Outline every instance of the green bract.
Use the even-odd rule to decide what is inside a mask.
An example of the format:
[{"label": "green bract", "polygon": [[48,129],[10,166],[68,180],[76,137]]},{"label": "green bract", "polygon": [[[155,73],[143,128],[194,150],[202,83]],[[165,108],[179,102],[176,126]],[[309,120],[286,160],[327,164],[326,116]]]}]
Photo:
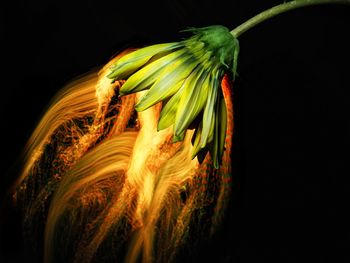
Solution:
[{"label": "green bract", "polygon": [[218,168],[224,149],[224,143],[226,131],[226,107],[220,87],[222,76],[230,71],[234,77],[236,73],[237,61],[239,49],[238,41],[225,26],[216,25],[202,28],[193,28],[186,30],[192,32],[193,36],[185,40],[178,42],[153,45],[136,50],[120,58],[111,68],[111,73],[107,76],[115,81],[125,79],[126,81],[120,89],[119,94],[124,95],[148,89],[147,93],[139,100],[135,107],[136,111],[143,111],[163,100],[163,105],[158,124],[158,131],[173,125],[174,131],[174,141],[182,140],[186,131],[190,126],[196,130],[193,142],[193,158],[201,151],[210,151],[215,167]]}]

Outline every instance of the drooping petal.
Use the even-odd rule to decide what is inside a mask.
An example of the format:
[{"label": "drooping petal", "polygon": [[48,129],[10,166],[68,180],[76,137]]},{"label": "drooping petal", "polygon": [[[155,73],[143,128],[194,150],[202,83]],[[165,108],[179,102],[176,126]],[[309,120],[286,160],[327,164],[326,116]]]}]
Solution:
[{"label": "drooping petal", "polygon": [[186,132],[186,130],[184,130],[178,134],[174,134],[173,137],[173,143],[175,143],[179,141],[182,141],[184,139]]},{"label": "drooping petal", "polygon": [[158,123],[158,128],[157,126],[158,131],[161,130],[165,129],[174,124],[177,110],[184,88],[183,84],[182,83],[182,87],[177,91],[175,95],[170,98],[168,102],[164,105],[161,111]]},{"label": "drooping petal", "polygon": [[[219,111],[220,107],[219,103],[216,103],[215,108],[215,116],[216,114],[214,132],[213,136],[213,140],[211,146],[210,152],[213,162],[215,168],[218,169],[219,167],[219,158],[218,153],[220,141],[219,133],[220,131],[219,124],[220,126]],[[219,92],[218,97],[218,101],[222,100],[221,99],[221,95]]]},{"label": "drooping petal", "polygon": [[211,141],[209,140],[208,139],[210,134],[213,134],[215,119],[215,104],[217,100],[217,94],[219,86],[218,76],[218,72],[213,72],[210,76],[210,80],[208,98],[204,109],[203,118],[203,129],[200,142],[201,148],[203,148]]},{"label": "drooping petal", "polygon": [[129,77],[128,79],[121,88],[119,92],[120,95],[124,95],[136,92],[141,91],[148,88],[156,81],[166,65],[172,63],[186,52],[184,49],[180,49],[171,53],[152,62],[145,66],[141,69]]},{"label": "drooping petal", "polygon": [[158,79],[153,85],[150,89],[141,99],[135,107],[136,111],[142,111],[167,98],[171,96],[177,92],[181,86],[185,78],[187,78],[192,71],[197,66],[198,62],[191,57],[186,56],[178,59],[175,62],[165,67]]},{"label": "drooping petal", "polygon": [[192,159],[195,158],[198,153],[201,149],[201,142],[202,132],[203,122],[201,122],[195,132],[193,136],[196,136],[193,138],[195,138],[193,142],[192,157]]},{"label": "drooping petal", "polygon": [[153,88],[153,93],[149,94],[155,84],[151,87],[149,91],[142,97],[140,99],[136,105],[135,106],[135,110],[139,112],[143,111],[154,105],[159,102],[173,95],[180,89],[183,84],[184,80],[181,80],[175,84],[170,86],[164,87],[164,92],[161,93],[154,89]]},{"label": "drooping petal", "polygon": [[123,79],[131,75],[141,67],[147,63],[153,56],[159,53],[166,51],[170,51],[177,48],[182,45],[177,42],[173,42],[175,43],[170,43],[158,44],[142,48],[132,52],[124,56],[117,61],[111,68],[111,72],[108,76],[108,78],[115,79]]},{"label": "drooping petal", "polygon": [[223,155],[225,143],[227,123],[227,110],[224,98],[221,90],[219,90],[218,95],[217,102],[215,106],[215,124],[213,138],[210,149],[210,153],[213,160],[214,167],[218,169]]},{"label": "drooping petal", "polygon": [[186,80],[183,94],[179,103],[178,109],[176,115],[174,129],[174,134],[177,135],[183,132],[191,123],[203,109],[204,106],[207,99],[209,88],[209,75],[207,71],[200,67],[197,67]]}]

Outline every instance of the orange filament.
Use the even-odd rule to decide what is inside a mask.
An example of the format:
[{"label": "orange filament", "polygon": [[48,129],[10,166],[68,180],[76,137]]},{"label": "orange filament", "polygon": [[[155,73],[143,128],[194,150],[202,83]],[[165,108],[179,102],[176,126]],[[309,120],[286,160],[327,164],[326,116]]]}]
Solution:
[{"label": "orange filament", "polygon": [[107,76],[109,68],[124,53],[111,61],[97,74],[93,73],[74,82],[62,90],[51,103],[35,130],[26,147],[23,171],[16,185],[15,199],[24,206],[25,222],[29,225],[36,224],[36,218],[42,217],[45,225],[44,234],[44,262],[59,262],[63,259],[67,262],[99,262],[99,259],[108,256],[118,262],[159,262],[170,261],[176,258],[176,253],[181,246],[191,243],[191,235],[196,231],[200,233],[210,233],[219,224],[230,194],[231,176],[231,163],[230,159],[233,128],[233,110],[231,98],[231,86],[229,78],[225,76],[222,82],[222,89],[228,111],[227,118],[227,134],[222,164],[219,170],[214,170],[209,153],[201,164],[195,159],[191,158],[192,147],[191,140],[194,130],[188,130],[183,141],[172,143],[172,127],[157,132],[157,124],[162,104],[160,103],[142,112],[136,113],[133,107],[143,92],[118,98],[118,91],[123,82],[111,84]]}]

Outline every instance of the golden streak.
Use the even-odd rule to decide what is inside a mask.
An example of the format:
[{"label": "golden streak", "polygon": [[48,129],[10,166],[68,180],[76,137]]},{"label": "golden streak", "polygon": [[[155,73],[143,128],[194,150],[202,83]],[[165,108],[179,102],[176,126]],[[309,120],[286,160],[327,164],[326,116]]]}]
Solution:
[{"label": "golden streak", "polygon": [[[38,224],[37,218],[43,218],[45,262],[99,262],[100,258],[106,258],[118,262],[169,262],[175,259],[179,247],[192,242],[191,232],[205,235],[211,232],[219,222],[228,199],[231,174],[230,159],[233,124],[232,104],[230,96],[230,84],[226,77],[223,82],[223,92],[229,113],[226,142],[222,168],[214,169],[209,153],[201,164],[195,159],[191,159],[192,146],[191,141],[195,130],[187,130],[184,140],[173,144],[173,126],[157,132],[157,125],[162,104],[160,103],[142,112],[135,113],[134,106],[142,96],[142,92],[118,98],[118,92],[123,82],[111,83],[107,76],[109,68],[123,53],[105,66],[100,72],[91,74],[73,82],[63,89],[52,101],[30,138],[26,147],[23,170],[16,184],[15,199],[24,208],[25,220],[29,227]],[[41,233],[33,231],[33,239]]]}]

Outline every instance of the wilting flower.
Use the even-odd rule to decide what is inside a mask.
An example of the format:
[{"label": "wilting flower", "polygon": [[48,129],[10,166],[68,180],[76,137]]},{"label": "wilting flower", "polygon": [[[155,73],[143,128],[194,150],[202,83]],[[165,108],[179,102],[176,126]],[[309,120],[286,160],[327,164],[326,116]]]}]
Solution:
[{"label": "wilting flower", "polygon": [[214,162],[214,166],[218,168],[224,149],[226,130],[226,107],[220,86],[221,80],[225,73],[231,72],[233,77],[235,76],[239,49],[238,41],[226,27],[217,25],[201,28],[192,28],[187,30],[194,34],[188,39],[178,42],[153,45],[136,50],[120,58],[111,68],[111,73],[107,76],[115,81],[125,79],[126,81],[120,89],[119,95],[124,95],[148,89],[135,106],[136,111],[143,111],[163,100],[163,105],[158,124],[158,131],[173,125],[175,142],[183,139],[187,128],[195,128],[196,130],[193,141],[193,151],[192,156],[203,156],[209,151]]}]

